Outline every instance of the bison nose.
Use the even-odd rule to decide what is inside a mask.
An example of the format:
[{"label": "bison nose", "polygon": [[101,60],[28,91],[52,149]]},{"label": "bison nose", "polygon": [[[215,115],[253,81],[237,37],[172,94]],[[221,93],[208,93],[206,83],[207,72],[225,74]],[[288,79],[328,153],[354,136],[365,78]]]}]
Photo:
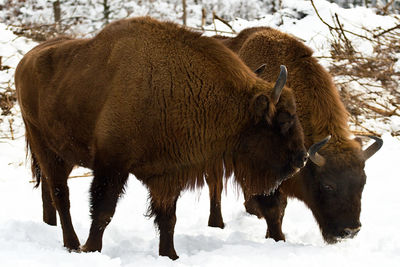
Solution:
[{"label": "bison nose", "polygon": [[308,154],[306,150],[300,150],[296,155],[293,163],[295,167],[299,168],[303,168],[307,162],[308,158]]},{"label": "bison nose", "polygon": [[345,228],[344,230],[346,239],[347,238],[352,238],[360,231],[361,227],[360,225],[359,227],[355,228]]}]

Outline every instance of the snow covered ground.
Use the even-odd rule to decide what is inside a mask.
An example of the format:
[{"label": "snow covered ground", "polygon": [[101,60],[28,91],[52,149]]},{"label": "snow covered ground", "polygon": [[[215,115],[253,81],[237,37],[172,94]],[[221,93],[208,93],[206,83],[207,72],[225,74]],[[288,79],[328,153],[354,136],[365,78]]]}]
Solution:
[{"label": "snow covered ground", "polygon": [[[265,222],[245,213],[242,196],[238,197],[231,185],[222,201],[226,226],[224,230],[207,227],[208,215],[208,193],[206,187],[200,192],[185,192],[178,201],[175,237],[175,246],[180,258],[174,262],[165,257],[158,257],[158,236],[153,226],[153,221],[145,218],[147,191],[132,175],[125,196],[120,200],[115,216],[105,233],[102,253],[69,253],[62,247],[62,236],[60,227],[51,227],[41,221],[41,203],[40,190],[33,189],[33,184],[29,182],[30,173],[25,163],[24,141],[22,137],[15,141],[1,141],[0,147],[0,250],[1,266],[108,266],[259,266],[399,266],[400,260],[400,201],[397,193],[400,183],[396,168],[400,151],[400,141],[385,134],[383,148],[368,161],[366,169],[368,177],[362,200],[363,204],[361,219],[363,226],[357,237],[335,245],[325,245],[309,210],[299,201],[289,201],[283,226],[283,230],[287,237],[287,242],[277,242],[264,239],[266,227]],[[71,195],[72,215],[76,231],[83,244],[87,237],[90,225],[88,205],[88,190],[91,178],[77,178],[69,180]],[[75,174],[87,171],[77,170]]]},{"label": "snow covered ground", "polygon": [[[102,253],[69,253],[63,248],[61,228],[48,226],[42,222],[41,194],[39,189],[33,189],[29,165],[26,159],[22,122],[16,105],[14,112],[13,122],[15,141],[4,137],[10,136],[7,123],[1,123],[0,152],[0,266],[108,266],[259,266],[400,266],[400,200],[398,192],[400,183],[397,167],[400,151],[400,141],[387,133],[383,135],[384,146],[376,155],[367,161],[366,172],[368,177],[363,196],[361,219],[363,226],[359,234],[353,239],[333,245],[325,244],[310,211],[300,202],[293,200],[289,202],[283,225],[287,242],[277,242],[265,239],[266,222],[246,213],[243,206],[243,197],[229,184],[222,200],[222,210],[226,226],[224,230],[207,227],[209,205],[207,188],[194,192],[185,192],[178,201],[175,235],[175,247],[180,258],[174,262],[167,258],[158,256],[158,234],[153,225],[153,220],[144,216],[147,206],[147,190],[131,175],[125,196],[120,200],[116,213],[104,236]],[[310,15],[301,20],[280,14],[267,15],[262,19],[254,21],[235,20],[232,24],[236,30],[257,25],[280,25],[281,30],[295,34],[303,39],[321,55],[327,52],[326,38],[330,35],[326,28],[313,13],[311,6],[307,1],[286,0],[285,4]],[[81,243],[85,243],[90,227],[88,193],[91,177],[69,179],[72,219]],[[30,41],[15,36],[0,23],[0,54],[3,58],[3,65],[12,66],[9,71],[0,71],[0,83],[6,83],[13,77],[13,70],[23,54],[36,44]],[[344,10],[326,1],[314,1],[320,4],[321,14],[327,18],[336,11],[350,25],[357,23],[388,28],[394,24],[390,19],[374,15],[371,10],[361,8]],[[395,119],[380,125],[381,132],[390,131],[391,127],[400,127],[399,121]],[[89,170],[77,169],[72,175],[82,174]],[[12,117],[1,117],[5,122]],[[371,127],[377,126],[371,121]]]}]

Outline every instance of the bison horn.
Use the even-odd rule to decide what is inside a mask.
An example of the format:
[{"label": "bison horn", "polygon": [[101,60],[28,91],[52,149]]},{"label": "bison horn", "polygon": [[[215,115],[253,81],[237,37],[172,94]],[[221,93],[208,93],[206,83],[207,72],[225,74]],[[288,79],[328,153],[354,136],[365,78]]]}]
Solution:
[{"label": "bison horn", "polygon": [[319,142],[314,144],[310,147],[308,151],[309,157],[313,163],[314,163],[319,166],[323,166],[325,163],[326,159],[317,152],[330,140],[331,136],[332,135],[330,135],[326,137],[326,138]]},{"label": "bison horn", "polygon": [[363,151],[363,156],[364,160],[366,160],[370,158],[372,156],[381,148],[383,144],[383,140],[381,138],[374,136],[366,136],[374,140],[376,141]]},{"label": "bison horn", "polygon": [[274,104],[277,104],[279,100],[280,96],[280,95],[285,84],[287,79],[287,70],[285,66],[281,64],[280,69],[280,73],[273,89],[271,97]]}]

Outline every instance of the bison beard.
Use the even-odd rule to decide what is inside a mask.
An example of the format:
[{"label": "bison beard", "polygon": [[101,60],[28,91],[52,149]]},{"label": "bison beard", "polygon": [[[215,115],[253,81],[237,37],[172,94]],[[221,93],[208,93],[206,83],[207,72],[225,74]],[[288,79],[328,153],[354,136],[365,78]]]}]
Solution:
[{"label": "bison beard", "polygon": [[[223,175],[229,176],[234,172],[247,193],[251,195],[262,192],[268,193],[282,181],[304,166],[306,159],[303,132],[296,114],[295,101],[291,89],[283,88],[287,69],[281,66],[281,74],[275,84],[260,79],[232,52],[217,41],[171,23],[163,23],[147,17],[123,20],[111,23],[92,39],[78,39],[60,38],[42,43],[26,54],[17,67],[15,81],[20,106],[26,129],[26,141],[32,155],[32,171],[38,182],[42,180],[44,221],[52,225],[56,223],[55,210],[59,215],[63,233],[64,246],[70,250],[100,251],[102,247],[102,236],[114,213],[118,199],[131,172],[148,187],[150,199],[149,215],[153,215],[160,232],[159,254],[177,259],[173,242],[176,202],[182,190],[203,185],[204,178],[219,185]],[[90,191],[90,201],[92,222],[88,239],[82,249],[73,227],[69,209],[68,175],[76,164],[93,169],[94,176]]]},{"label": "bison beard", "polygon": [[[294,37],[271,28],[265,27],[256,27],[243,30],[237,37],[231,38],[215,36],[219,41],[238,54],[243,61],[251,68],[255,68],[264,62],[268,62],[264,71],[257,73],[260,77],[268,81],[274,81],[274,71],[280,64],[285,64],[291,74],[288,78],[288,84],[292,89],[296,97],[297,113],[303,127],[306,145],[311,146],[309,151],[310,160],[307,164],[294,178],[283,182],[279,189],[272,195],[261,194],[251,195],[244,192],[246,211],[266,219],[268,226],[267,236],[277,240],[285,240],[281,229],[282,221],[288,197],[295,197],[303,201],[310,208],[320,227],[323,237],[327,243],[333,243],[344,238],[353,237],[357,234],[361,226],[359,219],[361,208],[361,197],[366,178],[364,171],[365,161],[380,149],[382,145],[382,139],[375,137],[371,137],[376,142],[363,151],[359,140],[351,138],[351,133],[347,124],[348,115],[330,75],[317,61],[312,55],[312,50]],[[211,207],[219,207],[211,209],[209,226],[224,227],[220,209],[221,203],[213,184],[209,184]],[[330,134],[332,140],[327,139],[312,145]],[[215,222],[210,218],[219,218]]]}]

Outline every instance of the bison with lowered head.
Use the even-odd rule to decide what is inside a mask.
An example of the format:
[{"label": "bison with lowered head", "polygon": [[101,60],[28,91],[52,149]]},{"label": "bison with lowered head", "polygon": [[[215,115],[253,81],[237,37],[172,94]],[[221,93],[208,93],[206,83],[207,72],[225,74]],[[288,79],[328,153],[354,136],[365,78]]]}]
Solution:
[{"label": "bison with lowered head", "polygon": [[[317,61],[312,55],[312,50],[297,39],[280,31],[266,27],[256,27],[243,30],[236,38],[217,37],[222,43],[238,54],[251,69],[266,61],[266,69],[258,76],[271,82],[276,74],[276,68],[281,64],[286,65],[290,74],[287,83],[292,89],[296,98],[297,113],[304,130],[306,146],[311,146],[309,152],[311,161],[293,178],[282,183],[280,189],[270,196],[264,195],[249,195],[244,191],[246,211],[266,219],[268,226],[267,236],[279,240],[285,239],[281,229],[282,221],[288,197],[295,197],[303,201],[311,210],[319,226],[326,242],[333,243],[341,239],[356,236],[361,226],[359,219],[361,208],[361,197],[366,178],[364,171],[365,161],[378,151],[382,145],[382,140],[376,137],[371,137],[376,142],[363,151],[360,140],[353,139],[347,123],[348,115],[330,75]],[[209,226],[223,227],[223,223],[220,208],[220,192],[215,183],[209,183],[211,204]],[[327,136],[331,136],[318,143],[311,145]]]},{"label": "bison with lowered head", "polygon": [[[107,26],[92,39],[76,39],[60,38],[40,44],[25,55],[17,67],[15,81],[23,118],[26,128],[26,139],[32,155],[32,170],[38,181],[43,180],[44,220],[55,225],[55,208],[59,215],[63,232],[64,246],[71,250],[100,251],[102,247],[102,236],[114,213],[118,199],[122,193],[129,173],[133,174],[148,187],[150,194],[149,214],[153,215],[160,232],[159,254],[177,259],[173,243],[176,202],[182,190],[202,185],[204,175],[209,180],[234,173],[248,195],[267,194],[306,163],[306,153],[303,143],[303,132],[297,117],[294,97],[291,89],[283,88],[286,78],[286,69],[281,66],[281,73],[275,85],[258,77],[231,51],[217,41],[173,24],[160,22],[147,17],[117,21]],[[75,164],[93,169],[94,177],[90,190],[91,216],[92,222],[88,239],[82,249],[73,228],[69,208],[68,176]]]}]

